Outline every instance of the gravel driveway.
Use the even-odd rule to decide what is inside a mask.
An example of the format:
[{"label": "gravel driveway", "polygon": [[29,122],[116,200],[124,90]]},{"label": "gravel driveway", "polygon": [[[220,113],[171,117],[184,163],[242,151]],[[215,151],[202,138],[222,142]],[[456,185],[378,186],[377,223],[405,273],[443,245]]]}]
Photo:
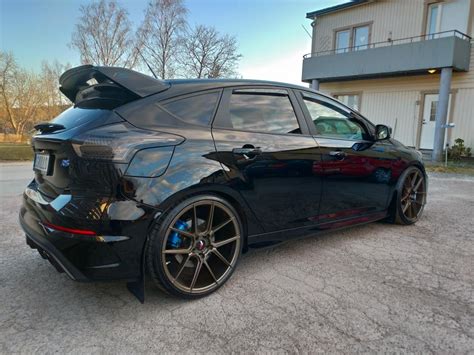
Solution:
[{"label": "gravel driveway", "polygon": [[269,351],[292,352],[374,352],[465,353],[474,351],[474,179],[460,176],[432,175],[430,181],[429,201],[422,219],[417,225],[406,227],[377,223],[285,244],[271,249],[253,251],[243,257],[235,275],[217,293],[198,301],[185,301],[174,299],[159,292],[149,283],[146,288],[146,302],[142,306],[126,289],[123,282],[85,284],[71,281],[64,274],[60,274],[35,251],[27,247],[17,221],[21,191],[31,176],[30,164],[1,164],[0,188],[1,204],[0,273],[0,353],[63,352],[84,353],[193,352]]}]

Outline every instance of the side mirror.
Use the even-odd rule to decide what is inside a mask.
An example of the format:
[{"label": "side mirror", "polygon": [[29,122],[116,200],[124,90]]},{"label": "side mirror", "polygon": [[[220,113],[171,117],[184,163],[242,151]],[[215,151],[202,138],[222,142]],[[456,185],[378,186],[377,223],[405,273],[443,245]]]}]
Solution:
[{"label": "side mirror", "polygon": [[391,127],[384,125],[376,125],[375,134],[375,138],[377,141],[389,139],[391,136],[392,131]]}]

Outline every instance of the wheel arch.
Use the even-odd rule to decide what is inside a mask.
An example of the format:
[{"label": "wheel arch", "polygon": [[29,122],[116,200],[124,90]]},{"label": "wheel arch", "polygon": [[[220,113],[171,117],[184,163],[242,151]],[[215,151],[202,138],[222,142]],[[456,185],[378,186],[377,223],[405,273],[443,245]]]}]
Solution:
[{"label": "wheel arch", "polygon": [[[238,214],[242,222],[243,233],[244,239],[242,244],[244,254],[248,249],[248,235],[263,233],[263,229],[253,212],[242,197],[239,192],[227,186],[218,184],[205,184],[184,189],[170,196],[163,201],[157,209],[158,211],[149,222],[145,244],[147,243],[149,232],[156,220],[158,218],[175,205],[181,201],[194,196],[208,194],[222,198],[231,204]],[[145,246],[143,247],[143,254],[145,250]]]}]

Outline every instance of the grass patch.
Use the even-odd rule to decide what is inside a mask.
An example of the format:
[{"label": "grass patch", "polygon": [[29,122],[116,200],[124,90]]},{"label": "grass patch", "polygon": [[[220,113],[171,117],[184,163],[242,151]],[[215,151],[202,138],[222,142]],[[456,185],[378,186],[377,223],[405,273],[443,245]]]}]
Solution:
[{"label": "grass patch", "polygon": [[21,143],[0,143],[0,160],[7,161],[29,160],[33,160],[33,151],[31,146],[27,144]]},{"label": "grass patch", "polygon": [[474,162],[469,161],[467,162],[448,162],[448,165],[446,166],[442,163],[436,163],[426,162],[425,167],[428,172],[445,173],[465,174],[474,176]]}]

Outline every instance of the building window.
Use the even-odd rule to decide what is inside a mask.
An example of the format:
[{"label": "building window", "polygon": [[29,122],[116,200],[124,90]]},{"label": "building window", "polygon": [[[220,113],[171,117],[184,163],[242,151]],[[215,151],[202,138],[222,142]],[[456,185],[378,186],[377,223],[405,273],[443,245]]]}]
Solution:
[{"label": "building window", "polygon": [[430,121],[434,122],[435,120],[436,122],[436,117],[437,107],[438,101],[433,101],[431,102],[430,113]]},{"label": "building window", "polygon": [[358,94],[335,94],[334,97],[335,98],[343,103],[347,106],[355,110],[359,110],[360,104],[360,95]]},{"label": "building window", "polygon": [[336,34],[336,53],[343,53],[348,51],[348,47],[350,47],[350,30],[344,30],[342,31],[338,31]]},{"label": "building window", "polygon": [[361,50],[366,49],[368,48],[369,40],[369,26],[362,26],[354,29],[354,40],[353,47],[354,45],[354,50]]},{"label": "building window", "polygon": [[438,3],[433,3],[435,4],[431,4],[428,6],[427,19],[427,26],[426,30],[427,38],[430,39],[435,38],[434,34],[440,32],[441,26],[441,20],[442,4]]},{"label": "building window", "polygon": [[342,30],[336,31],[335,36],[335,53],[343,53],[347,52],[351,50],[360,50],[367,49],[370,41],[370,25],[364,25],[362,26],[356,26]]}]

